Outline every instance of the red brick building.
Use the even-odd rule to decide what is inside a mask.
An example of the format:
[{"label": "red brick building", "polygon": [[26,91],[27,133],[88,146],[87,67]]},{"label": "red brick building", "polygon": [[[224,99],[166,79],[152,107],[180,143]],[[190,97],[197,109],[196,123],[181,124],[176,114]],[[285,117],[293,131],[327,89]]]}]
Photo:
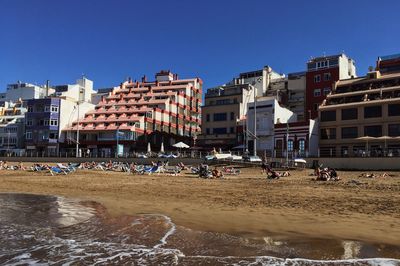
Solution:
[{"label": "red brick building", "polygon": [[314,58],[307,62],[306,83],[306,100],[305,117],[308,119],[314,119],[318,117],[318,108],[319,106],[331,91],[333,83],[341,79],[348,79],[356,76],[356,68],[353,60],[344,54],[338,54],[340,55],[326,56]]}]

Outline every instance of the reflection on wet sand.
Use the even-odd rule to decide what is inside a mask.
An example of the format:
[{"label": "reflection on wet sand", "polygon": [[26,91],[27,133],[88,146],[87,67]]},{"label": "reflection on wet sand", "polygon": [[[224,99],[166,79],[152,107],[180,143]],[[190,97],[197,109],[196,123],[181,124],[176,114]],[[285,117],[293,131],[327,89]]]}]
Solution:
[{"label": "reflection on wet sand", "polygon": [[151,214],[129,216],[111,217],[103,206],[94,202],[81,203],[61,197],[18,194],[0,194],[0,232],[3,236],[0,240],[0,264],[64,264],[129,265],[133,264],[148,265],[264,265],[369,265],[400,265],[400,261],[380,258],[387,257],[400,258],[400,248],[391,246],[383,246],[352,241],[343,241],[320,239],[288,238],[281,236],[244,237],[218,233],[197,231],[177,225],[167,216]]}]

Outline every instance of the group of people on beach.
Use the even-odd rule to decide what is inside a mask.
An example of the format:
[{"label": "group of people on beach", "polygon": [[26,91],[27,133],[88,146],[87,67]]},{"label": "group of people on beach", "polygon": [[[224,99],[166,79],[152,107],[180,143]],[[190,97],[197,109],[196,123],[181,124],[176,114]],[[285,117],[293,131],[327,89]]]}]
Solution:
[{"label": "group of people on beach", "polygon": [[20,163],[19,161],[18,165],[9,165],[7,161],[0,161],[0,170],[26,170],[26,168],[21,161]]}]

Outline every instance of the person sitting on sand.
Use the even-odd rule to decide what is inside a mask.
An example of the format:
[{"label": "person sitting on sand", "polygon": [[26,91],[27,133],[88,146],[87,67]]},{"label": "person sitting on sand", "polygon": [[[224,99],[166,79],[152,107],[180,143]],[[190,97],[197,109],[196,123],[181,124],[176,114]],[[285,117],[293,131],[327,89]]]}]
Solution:
[{"label": "person sitting on sand", "polygon": [[26,169],[21,161],[20,163],[19,161],[18,170],[26,170]]},{"label": "person sitting on sand", "polygon": [[217,169],[217,167],[215,167],[212,172],[213,178],[223,178],[223,176],[222,172]]}]

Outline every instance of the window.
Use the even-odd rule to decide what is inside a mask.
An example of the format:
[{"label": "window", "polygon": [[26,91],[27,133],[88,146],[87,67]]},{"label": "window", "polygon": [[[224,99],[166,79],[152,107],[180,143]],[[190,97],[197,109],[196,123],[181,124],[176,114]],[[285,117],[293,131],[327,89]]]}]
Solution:
[{"label": "window", "polygon": [[344,120],[348,120],[357,119],[358,117],[358,109],[356,108],[350,108],[348,109],[342,109],[341,112],[342,118],[340,119]]},{"label": "window", "polygon": [[331,73],[324,73],[324,81],[328,81],[331,80]]},{"label": "window", "polygon": [[319,103],[314,103],[313,105],[313,109],[314,111],[318,111],[319,105]]},{"label": "window", "polygon": [[345,127],[341,129],[342,137],[342,139],[355,138],[359,137],[358,136],[358,128],[356,127]]},{"label": "window", "polygon": [[320,131],[320,135],[321,139],[336,139],[336,128],[327,128],[325,129],[321,129]]},{"label": "window", "polygon": [[234,112],[231,112],[230,115],[230,119],[231,121],[234,120],[235,114],[234,116]]},{"label": "window", "polygon": [[400,124],[389,124],[388,127],[388,135],[392,137],[395,137],[400,136]]},{"label": "window", "polygon": [[364,129],[364,136],[378,137],[382,136],[382,126],[380,125],[375,125],[371,126],[365,126]]},{"label": "window", "polygon": [[288,146],[287,149],[289,152],[292,151],[293,151],[293,140],[288,140],[287,145]]},{"label": "window", "polygon": [[51,105],[51,112],[53,112],[58,113],[59,109],[59,107],[55,105]]},{"label": "window", "polygon": [[328,95],[331,91],[331,88],[324,88],[323,90],[323,94],[324,96]]},{"label": "window", "polygon": [[230,99],[224,99],[220,100],[216,100],[216,105],[221,105],[228,104],[232,103],[230,101]]},{"label": "window", "polygon": [[227,119],[227,114],[225,113],[216,113],[214,114],[213,115],[213,121],[226,121]]},{"label": "window", "polygon": [[[58,139],[58,134],[54,132],[52,132],[49,134],[49,138],[52,139]],[[87,135],[82,135],[85,136]]]},{"label": "window", "polygon": [[210,114],[207,114],[206,117],[206,121],[209,122],[210,120]]},{"label": "window", "polygon": [[214,128],[213,131],[214,134],[227,134],[227,128]]},{"label": "window", "polygon": [[51,119],[50,121],[50,125],[53,126],[58,126],[58,120],[56,119]]},{"label": "window", "polygon": [[319,75],[315,75],[314,78],[314,83],[319,83],[321,80],[321,76]]},{"label": "window", "polygon": [[206,128],[206,134],[209,135],[210,133],[210,128]]},{"label": "window", "polygon": [[48,126],[49,124],[49,120],[44,120],[44,126]]},{"label": "window", "polygon": [[32,126],[33,124],[33,120],[32,119],[28,119],[26,122],[27,127],[28,126]]},{"label": "window", "polygon": [[26,132],[26,139],[32,139],[32,132],[28,132],[30,131]]},{"label": "window", "polygon": [[235,133],[234,127],[230,127],[230,133]]},{"label": "window", "polygon": [[313,91],[314,95],[314,97],[318,97],[321,96],[321,89],[314,89],[314,93]]},{"label": "window", "polygon": [[45,106],[44,112],[45,111],[46,112],[50,112],[50,106]]},{"label": "window", "polygon": [[382,115],[382,110],[381,106],[367,106],[369,107],[364,107],[364,118],[368,118],[381,117]]},{"label": "window", "polygon": [[399,116],[400,114],[400,104],[389,104],[388,107],[388,116]]},{"label": "window", "polygon": [[27,111],[28,112],[33,112],[33,106],[28,106]]},{"label": "window", "polygon": [[299,145],[299,150],[300,152],[304,152],[305,150],[305,140],[304,139],[300,139],[298,143]]},{"label": "window", "polygon": [[336,121],[336,111],[334,110],[330,111],[322,111],[321,114],[321,121],[325,122],[332,121]]},{"label": "window", "polygon": [[317,68],[324,68],[328,66],[328,61],[320,61],[322,62],[317,62]]}]

